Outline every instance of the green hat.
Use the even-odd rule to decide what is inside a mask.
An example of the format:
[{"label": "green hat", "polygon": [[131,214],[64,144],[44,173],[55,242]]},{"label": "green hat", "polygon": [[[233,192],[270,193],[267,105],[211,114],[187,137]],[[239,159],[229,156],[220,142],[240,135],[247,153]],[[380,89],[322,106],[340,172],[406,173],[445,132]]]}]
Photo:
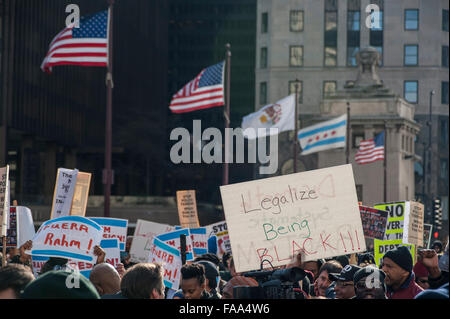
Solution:
[{"label": "green hat", "polygon": [[58,271],[50,271],[40,276],[35,280],[29,283],[25,288],[21,295],[21,299],[100,299],[99,295],[92,283],[85,277],[82,274],[69,271],[56,270]]}]

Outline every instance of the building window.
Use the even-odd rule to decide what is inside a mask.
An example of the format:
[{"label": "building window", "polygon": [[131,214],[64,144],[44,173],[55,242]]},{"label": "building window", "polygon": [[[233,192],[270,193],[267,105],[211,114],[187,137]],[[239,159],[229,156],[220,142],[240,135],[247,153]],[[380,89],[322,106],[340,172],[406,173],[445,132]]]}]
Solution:
[{"label": "building window", "polygon": [[303,31],[304,23],[304,15],[303,11],[299,10],[291,10],[290,13],[290,31],[293,32],[299,32]]},{"label": "building window", "polygon": [[447,81],[445,81],[441,83],[441,103],[444,104],[449,104],[449,82]]},{"label": "building window", "polygon": [[263,68],[267,68],[267,49],[268,48],[264,47],[262,49],[261,47],[260,58],[260,68],[265,69]]},{"label": "building window", "polygon": [[262,13],[261,22],[261,33],[267,33],[268,31],[268,14],[269,13],[266,12]]},{"label": "building window", "polygon": [[290,46],[290,52],[289,61],[289,65],[292,66],[296,67],[303,66],[303,46]]},{"label": "building window", "polygon": [[364,133],[352,133],[352,147],[355,149],[359,149],[360,143],[363,139],[364,141]]},{"label": "building window", "polygon": [[261,82],[260,85],[260,105],[264,105],[267,104],[267,82]]},{"label": "building window", "polygon": [[335,92],[336,90],[336,81],[324,81],[323,84],[323,97],[329,96]]},{"label": "building window", "polygon": [[443,146],[448,148],[449,138],[449,130],[448,123],[449,125],[448,119],[441,119],[440,124],[440,144]]},{"label": "building window", "polygon": [[348,11],[347,16],[347,30],[350,31],[360,31],[360,11]]},{"label": "building window", "polygon": [[404,48],[404,64],[407,66],[417,66],[418,64],[418,45],[405,45]]},{"label": "building window", "polygon": [[418,81],[405,81],[404,84],[404,96],[405,100],[411,103],[418,103]]},{"label": "building window", "polygon": [[337,10],[334,11],[325,11],[325,20],[324,49],[324,66],[337,66]]},{"label": "building window", "polygon": [[442,30],[448,32],[449,30],[449,10],[443,10],[442,13]]},{"label": "building window", "polygon": [[404,26],[405,30],[418,30],[419,28],[419,10],[417,9],[406,9],[405,12],[405,24]]},{"label": "building window", "polygon": [[291,94],[295,94],[295,85],[298,84],[298,103],[301,104],[303,103],[303,82],[301,81],[289,81],[289,90],[288,94],[291,95]]},{"label": "building window", "polygon": [[449,66],[449,46],[442,46],[442,56],[441,54],[442,60],[442,66],[448,68]]},{"label": "building window", "polygon": [[360,48],[360,11],[348,11],[347,14],[347,66],[357,66],[356,55]]}]

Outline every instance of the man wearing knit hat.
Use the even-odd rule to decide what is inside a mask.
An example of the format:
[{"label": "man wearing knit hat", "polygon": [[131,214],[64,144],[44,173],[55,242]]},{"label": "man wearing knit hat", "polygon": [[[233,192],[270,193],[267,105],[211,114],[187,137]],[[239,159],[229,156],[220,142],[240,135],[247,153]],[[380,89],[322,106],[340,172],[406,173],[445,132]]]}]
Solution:
[{"label": "man wearing knit hat", "polygon": [[413,271],[413,258],[407,247],[403,246],[396,247],[396,249],[389,251],[384,255],[383,260],[382,269],[386,275],[385,279],[385,283],[387,287],[387,297],[390,299],[412,299],[423,290],[415,281],[415,277]]}]

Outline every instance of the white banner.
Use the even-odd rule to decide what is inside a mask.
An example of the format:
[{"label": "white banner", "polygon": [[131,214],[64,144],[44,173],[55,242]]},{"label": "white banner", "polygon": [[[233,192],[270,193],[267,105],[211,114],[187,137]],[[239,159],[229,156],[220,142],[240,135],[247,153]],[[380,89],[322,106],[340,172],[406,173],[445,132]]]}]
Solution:
[{"label": "white banner", "polygon": [[5,167],[0,168],[0,236],[6,236],[7,234],[8,218],[10,210],[9,195],[9,164]]},{"label": "white banner", "polygon": [[55,185],[54,194],[51,213],[51,219],[62,217],[70,215],[73,197],[78,171],[77,169],[72,170],[64,168],[59,168],[57,172],[57,177]]}]

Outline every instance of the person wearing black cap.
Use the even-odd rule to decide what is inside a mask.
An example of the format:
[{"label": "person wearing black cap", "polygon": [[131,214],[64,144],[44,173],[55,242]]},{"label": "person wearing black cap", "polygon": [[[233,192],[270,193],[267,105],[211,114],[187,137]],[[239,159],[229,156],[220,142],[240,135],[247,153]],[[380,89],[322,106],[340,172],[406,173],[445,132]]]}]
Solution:
[{"label": "person wearing black cap", "polygon": [[381,270],[372,266],[366,266],[368,267],[360,268],[354,275],[353,280],[355,291],[355,295],[354,299],[387,299],[386,294],[386,289],[384,281],[385,279],[385,273]]},{"label": "person wearing black cap", "polygon": [[222,297],[217,291],[219,280],[220,282],[220,275],[218,269],[218,267],[213,263],[209,261],[203,260],[201,260],[194,263],[198,264],[203,265],[205,269],[206,285],[205,290],[211,295],[208,299],[221,299]]},{"label": "person wearing black cap", "polygon": [[346,265],[341,271],[340,273],[330,273],[328,276],[330,280],[336,282],[334,290],[336,294],[336,299],[350,299],[355,296],[355,290],[353,280],[354,274],[361,268],[357,266],[353,265]]},{"label": "person wearing black cap", "polygon": [[390,299],[412,299],[423,290],[415,281],[415,276],[413,272],[413,258],[408,248],[404,246],[400,246],[395,249],[390,251],[388,251],[383,258],[382,270],[386,273],[385,282],[387,289],[387,297]]}]

